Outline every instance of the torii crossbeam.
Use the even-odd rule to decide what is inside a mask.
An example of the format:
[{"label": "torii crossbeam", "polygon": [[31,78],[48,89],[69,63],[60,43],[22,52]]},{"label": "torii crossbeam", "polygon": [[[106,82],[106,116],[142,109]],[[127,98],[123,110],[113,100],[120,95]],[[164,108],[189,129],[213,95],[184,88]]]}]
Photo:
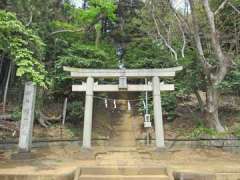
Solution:
[{"label": "torii crossbeam", "polygon": [[[161,101],[161,91],[170,91],[174,90],[174,84],[166,84],[160,83],[160,77],[174,77],[177,71],[183,70],[181,66],[180,67],[157,69],[84,69],[69,67],[64,67],[64,71],[70,71],[71,77],[81,79],[87,79],[85,84],[84,82],[80,85],[72,85],[72,91],[86,92],[85,107],[84,118],[83,141],[83,148],[91,148],[92,121],[93,105],[93,98],[94,92],[106,92],[129,91],[134,92],[149,91],[153,91],[154,115],[155,132],[156,142],[156,147],[161,148],[165,147],[164,142],[164,136],[163,123]],[[94,79],[101,78],[119,78],[119,85],[102,85],[95,82],[94,83]],[[152,78],[152,83],[147,84],[138,84],[140,85],[132,84],[127,84],[127,79],[130,78],[147,78],[145,77]]]}]

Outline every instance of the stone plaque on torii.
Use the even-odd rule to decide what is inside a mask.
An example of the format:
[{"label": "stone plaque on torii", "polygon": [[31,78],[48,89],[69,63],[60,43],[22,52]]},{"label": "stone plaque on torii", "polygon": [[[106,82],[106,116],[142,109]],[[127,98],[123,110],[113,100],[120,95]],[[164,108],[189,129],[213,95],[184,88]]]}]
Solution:
[{"label": "stone plaque on torii", "polygon": [[[164,148],[164,139],[163,120],[162,116],[161,95],[160,91],[170,91],[174,90],[174,84],[168,84],[160,83],[160,78],[169,77],[174,77],[176,72],[182,70],[182,66],[178,66],[180,67],[157,69],[84,69],[69,67],[64,67],[64,71],[70,72],[72,78],[79,78],[77,79],[85,78],[87,82],[85,82],[80,85],[72,85],[72,91],[81,92],[86,92],[83,133],[83,148],[91,148],[92,122],[93,104],[93,100],[94,92],[110,92],[127,91],[131,92],[152,91],[153,93],[154,115],[156,146],[158,148]],[[99,84],[93,80],[99,78],[111,78],[109,79],[118,78],[120,83],[117,85],[111,85]],[[131,79],[133,78],[137,79],[146,78],[152,78],[152,83],[146,84],[127,84],[127,79]]]}]

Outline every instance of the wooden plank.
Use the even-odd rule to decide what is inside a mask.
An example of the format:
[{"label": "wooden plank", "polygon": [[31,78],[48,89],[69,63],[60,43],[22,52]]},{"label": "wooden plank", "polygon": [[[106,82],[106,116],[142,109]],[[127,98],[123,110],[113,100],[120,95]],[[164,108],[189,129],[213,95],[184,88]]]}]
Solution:
[{"label": "wooden plank", "polygon": [[150,77],[156,76],[163,77],[173,77],[175,76],[175,72],[182,70],[182,66],[178,66],[180,67],[169,68],[155,69],[123,69],[125,70],[117,69],[84,69],[68,67],[64,67],[64,71],[66,71],[71,72],[71,76],[75,78],[93,77],[111,78],[118,77],[122,76],[124,73],[124,76],[129,77],[135,78]]},{"label": "wooden plank", "polygon": [[65,123],[66,116],[67,110],[67,106],[68,98],[66,97],[64,101],[63,110],[62,117],[63,115],[62,120],[62,125],[66,124]]},{"label": "wooden plank", "polygon": [[[128,85],[128,88],[125,90],[119,90],[119,89],[118,85],[99,85],[95,84],[94,87],[94,91],[97,92],[115,92],[122,91],[137,92],[148,91],[152,91],[153,89],[151,84],[147,85]],[[72,91],[78,92],[82,92],[86,91],[86,84],[82,84],[84,85],[72,85]],[[174,84],[162,84],[160,87],[160,91],[173,91],[174,89]]]}]

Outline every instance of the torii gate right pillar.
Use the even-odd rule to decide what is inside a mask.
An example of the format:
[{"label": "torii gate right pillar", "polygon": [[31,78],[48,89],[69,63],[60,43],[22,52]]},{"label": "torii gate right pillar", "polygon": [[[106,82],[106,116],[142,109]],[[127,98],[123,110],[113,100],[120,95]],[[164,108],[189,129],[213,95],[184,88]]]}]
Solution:
[{"label": "torii gate right pillar", "polygon": [[152,80],[153,88],[153,97],[154,111],[154,115],[155,133],[156,147],[159,148],[163,148],[165,147],[164,140],[164,131],[163,126],[162,109],[161,102],[160,85],[160,81],[159,77],[155,76]]}]

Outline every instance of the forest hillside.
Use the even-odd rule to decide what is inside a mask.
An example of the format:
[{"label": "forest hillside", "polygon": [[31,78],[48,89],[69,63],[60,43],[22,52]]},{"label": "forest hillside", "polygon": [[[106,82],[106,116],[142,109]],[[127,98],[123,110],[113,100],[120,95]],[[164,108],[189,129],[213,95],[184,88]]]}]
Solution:
[{"label": "forest hillside", "polygon": [[[175,138],[224,137],[240,137],[240,0],[184,0],[180,1],[172,0],[84,0],[80,1],[62,0],[0,0],[0,7],[0,140],[9,137],[14,138],[19,134],[12,132],[18,131],[25,83],[32,80],[37,86],[37,97],[35,114],[35,135],[41,137],[45,135],[53,137],[57,135],[68,138],[81,135],[80,128],[83,123],[85,94],[72,92],[71,87],[73,83],[79,83],[79,80],[74,80],[63,70],[63,66],[67,66],[80,68],[117,69],[122,67],[134,69],[169,68],[183,65],[183,70],[177,73],[175,79],[165,79],[164,81],[175,85],[175,91],[162,93],[162,102],[164,114],[164,123],[167,137]],[[111,120],[116,109],[121,107],[119,101],[114,108],[117,99],[132,100],[131,109],[135,117],[141,118],[146,112],[146,104],[142,103],[145,99],[145,92],[124,95],[109,93],[96,93],[95,112],[101,115],[95,123],[97,137],[107,137],[106,130],[111,130]],[[62,127],[62,110],[67,99],[66,124]],[[153,119],[152,94],[148,93],[148,109]],[[117,84],[118,80],[112,80],[100,79],[101,83],[110,84]],[[109,100],[109,109],[105,109],[105,99]],[[130,80],[138,84],[139,80]],[[124,111],[129,110],[126,105]]]}]

